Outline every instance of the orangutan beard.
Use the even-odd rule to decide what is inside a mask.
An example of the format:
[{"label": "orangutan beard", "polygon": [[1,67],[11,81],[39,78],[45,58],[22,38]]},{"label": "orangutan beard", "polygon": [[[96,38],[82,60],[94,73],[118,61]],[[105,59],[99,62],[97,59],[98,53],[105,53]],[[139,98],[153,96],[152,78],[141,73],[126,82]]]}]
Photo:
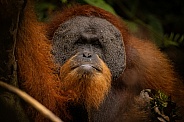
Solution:
[{"label": "orangutan beard", "polygon": [[106,95],[107,95],[111,85],[111,74],[109,69],[106,65],[102,60],[100,60],[101,72],[98,71],[92,68],[91,70],[79,67],[71,70],[70,63],[71,65],[70,60],[67,62],[61,67],[60,71],[61,89],[65,92],[71,93],[73,95],[69,95],[74,101],[75,103],[84,104],[87,109],[93,108],[97,108],[98,109],[100,105],[103,101]]}]

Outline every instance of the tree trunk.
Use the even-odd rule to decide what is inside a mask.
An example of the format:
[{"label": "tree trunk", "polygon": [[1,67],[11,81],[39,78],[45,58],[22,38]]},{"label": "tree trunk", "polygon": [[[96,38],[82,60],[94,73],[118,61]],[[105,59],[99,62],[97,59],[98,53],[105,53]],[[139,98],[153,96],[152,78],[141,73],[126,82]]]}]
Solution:
[{"label": "tree trunk", "polygon": [[[21,18],[23,14],[24,8],[26,4],[26,0],[0,0],[0,81],[2,81],[14,86],[18,87],[17,72],[17,66],[14,53],[15,49],[17,33]],[[0,87],[0,121],[7,122],[27,122],[28,120],[22,108],[19,97],[8,91],[7,90]]]}]

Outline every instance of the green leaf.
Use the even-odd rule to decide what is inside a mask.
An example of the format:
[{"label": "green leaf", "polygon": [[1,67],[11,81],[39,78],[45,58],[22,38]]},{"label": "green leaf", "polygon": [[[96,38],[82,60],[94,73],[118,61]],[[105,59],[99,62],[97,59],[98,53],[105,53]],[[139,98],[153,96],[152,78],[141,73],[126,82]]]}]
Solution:
[{"label": "green leaf", "polygon": [[116,15],[116,13],[112,7],[103,0],[84,0],[85,2],[89,4],[103,9],[115,15]]},{"label": "green leaf", "polygon": [[169,35],[165,35],[164,38],[164,46],[167,47],[171,45],[174,46],[179,46],[184,44],[184,35],[176,34],[172,33]]},{"label": "green leaf", "polygon": [[65,0],[59,0],[63,3],[67,3],[69,1]]}]

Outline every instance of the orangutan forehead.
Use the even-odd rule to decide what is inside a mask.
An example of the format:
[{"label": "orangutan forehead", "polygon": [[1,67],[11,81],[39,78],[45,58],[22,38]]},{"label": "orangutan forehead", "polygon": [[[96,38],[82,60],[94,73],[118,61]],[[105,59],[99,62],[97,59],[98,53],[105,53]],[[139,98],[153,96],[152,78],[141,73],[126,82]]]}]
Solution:
[{"label": "orangutan forehead", "polygon": [[67,30],[71,29],[72,27],[72,30],[76,32],[76,28],[78,32],[86,32],[94,34],[107,33],[107,34],[110,33],[115,35],[119,37],[121,37],[121,33],[120,32],[115,26],[105,19],[93,16],[88,17],[86,16],[77,16],[61,24],[58,30],[58,31],[61,30],[68,28]]}]

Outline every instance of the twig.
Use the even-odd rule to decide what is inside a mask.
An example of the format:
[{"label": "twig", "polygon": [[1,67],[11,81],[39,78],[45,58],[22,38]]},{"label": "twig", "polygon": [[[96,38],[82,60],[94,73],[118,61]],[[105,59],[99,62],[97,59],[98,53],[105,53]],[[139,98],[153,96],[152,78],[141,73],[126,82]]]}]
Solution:
[{"label": "twig", "polygon": [[1,81],[0,82],[0,86],[7,89],[12,92],[16,94],[24,100],[31,105],[42,114],[47,118],[54,122],[63,122],[60,118],[55,115],[49,110],[44,106],[37,101],[29,95],[21,90],[15,87]]}]

